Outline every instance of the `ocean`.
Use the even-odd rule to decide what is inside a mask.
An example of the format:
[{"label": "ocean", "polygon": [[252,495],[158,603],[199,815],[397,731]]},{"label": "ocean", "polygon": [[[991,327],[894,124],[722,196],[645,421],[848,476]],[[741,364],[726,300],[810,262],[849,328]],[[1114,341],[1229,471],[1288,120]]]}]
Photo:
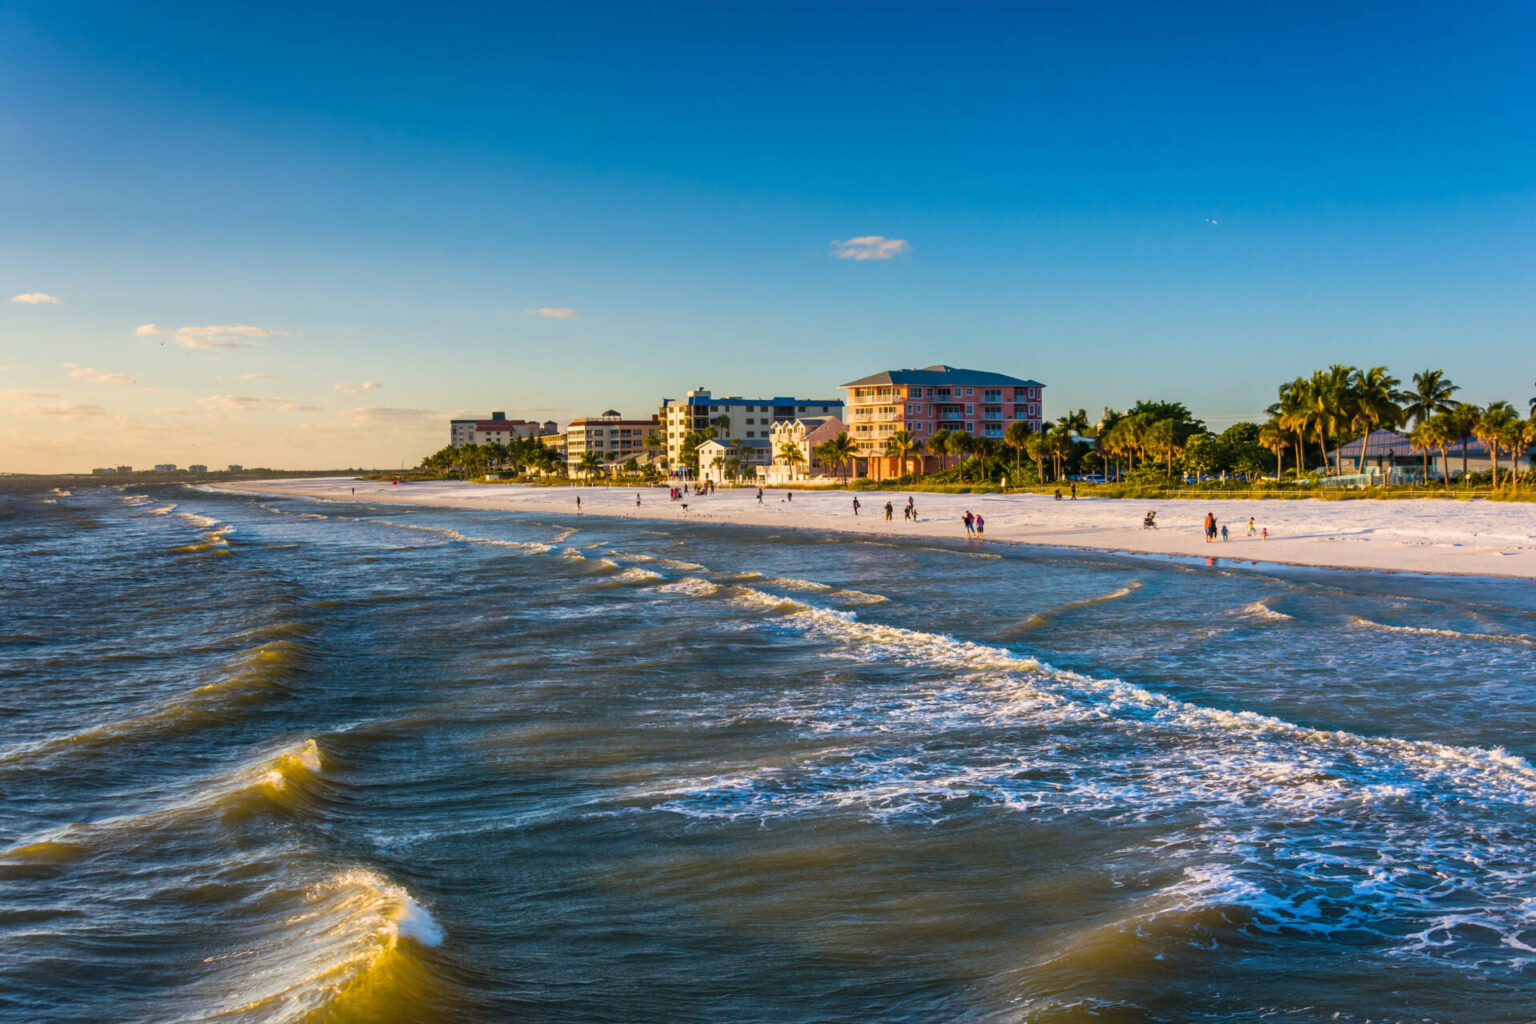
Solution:
[{"label": "ocean", "polygon": [[338,1022],[1525,1021],[1536,1019],[1536,600],[1530,581],[1400,576],[978,544],[878,543],[844,536],[582,517],[375,507],[156,487],[0,495],[0,1022]]}]

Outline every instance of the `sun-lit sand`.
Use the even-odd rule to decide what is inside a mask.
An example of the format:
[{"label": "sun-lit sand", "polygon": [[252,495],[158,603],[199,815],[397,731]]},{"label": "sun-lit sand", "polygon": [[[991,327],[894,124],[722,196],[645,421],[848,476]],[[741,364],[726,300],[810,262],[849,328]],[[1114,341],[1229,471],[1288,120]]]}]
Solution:
[{"label": "sun-lit sand", "polygon": [[[849,532],[863,535],[964,540],[963,514],[969,509],[985,518],[985,543],[1011,542],[1170,555],[1216,557],[1319,566],[1414,572],[1536,577],[1536,504],[1438,500],[1178,500],[1056,499],[1040,495],[957,495],[914,493],[919,522],[904,521],[900,512],[909,495],[896,492],[859,492],[860,512],[855,518],[851,491],[795,490],[791,500],[783,488],[766,489],[760,505],[754,488],[722,489],[711,495],[669,502],[667,488],[533,487],[452,482],[402,484],[340,477],[245,482],[226,489],[342,501],[577,514],[576,498],[582,499],[579,514]],[[1200,526],[1206,511],[1228,526],[1231,540],[1206,544]],[[1155,508],[1160,529],[1142,530],[1142,516]],[[1268,528],[1268,540],[1247,534],[1249,516],[1257,529]],[[885,501],[893,503],[893,521],[882,519]]]}]

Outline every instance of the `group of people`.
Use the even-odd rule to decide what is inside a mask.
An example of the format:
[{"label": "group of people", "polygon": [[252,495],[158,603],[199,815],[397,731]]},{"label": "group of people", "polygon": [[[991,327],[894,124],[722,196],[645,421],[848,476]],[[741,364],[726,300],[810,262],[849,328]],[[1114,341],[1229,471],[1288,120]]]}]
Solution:
[{"label": "group of people", "polygon": [[[903,516],[904,520],[915,522],[919,520],[913,497],[909,496],[906,504],[903,509]],[[888,501],[883,505],[884,521],[893,521],[894,507],[892,502]],[[855,517],[859,515],[862,505],[857,496],[852,498],[852,510]]]},{"label": "group of people", "polygon": [[974,514],[968,509],[962,518],[968,539],[979,539],[983,537],[985,524],[984,517],[979,514]]},{"label": "group of people", "polygon": [[[1229,541],[1229,532],[1226,524],[1219,524],[1214,514],[1208,512],[1204,519],[1204,531],[1206,543],[1216,542],[1218,535],[1221,541]],[[1257,535],[1263,540],[1267,540],[1268,536],[1267,527],[1260,528],[1256,527],[1255,518],[1250,516],[1247,525],[1247,536],[1251,538]]]}]

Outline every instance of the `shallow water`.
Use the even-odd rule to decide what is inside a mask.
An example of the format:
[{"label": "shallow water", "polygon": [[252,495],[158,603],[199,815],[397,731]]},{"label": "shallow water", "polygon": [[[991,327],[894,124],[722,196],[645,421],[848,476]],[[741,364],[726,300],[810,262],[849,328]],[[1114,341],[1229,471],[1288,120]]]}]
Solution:
[{"label": "shallow water", "polygon": [[1536,597],[1527,581],[1426,578],[1128,558],[1027,548],[870,544],[845,537],[251,498],[167,488],[0,497],[0,1021],[849,1021],[1529,1020],[1536,986]]}]

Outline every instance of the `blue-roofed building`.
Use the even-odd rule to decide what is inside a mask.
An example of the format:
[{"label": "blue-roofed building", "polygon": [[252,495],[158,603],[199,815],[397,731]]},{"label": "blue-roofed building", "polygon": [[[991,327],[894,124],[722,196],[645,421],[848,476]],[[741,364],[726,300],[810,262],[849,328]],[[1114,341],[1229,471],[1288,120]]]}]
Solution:
[{"label": "blue-roofed building", "polygon": [[[810,399],[781,396],[769,398],[745,398],[737,396],[713,396],[710,391],[700,388],[688,391],[682,399],[664,398],[661,402],[659,415],[666,444],[667,464],[674,469],[681,465],[681,443],[688,433],[714,427],[716,437],[728,444],[734,440],[749,442],[769,439],[775,423],[811,417],[835,417],[841,419],[844,411],[844,402],[837,398]],[[728,418],[729,424],[723,428],[714,423],[722,417]]]}]

